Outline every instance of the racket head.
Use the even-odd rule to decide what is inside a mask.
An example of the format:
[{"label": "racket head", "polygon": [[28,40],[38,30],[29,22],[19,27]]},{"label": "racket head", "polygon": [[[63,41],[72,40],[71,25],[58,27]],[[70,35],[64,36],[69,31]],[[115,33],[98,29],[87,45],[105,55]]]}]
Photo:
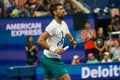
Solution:
[{"label": "racket head", "polygon": [[74,37],[74,40],[78,43],[83,43],[88,41],[92,39],[93,39],[95,32],[95,30],[90,28],[91,29],[82,29],[77,32]]}]

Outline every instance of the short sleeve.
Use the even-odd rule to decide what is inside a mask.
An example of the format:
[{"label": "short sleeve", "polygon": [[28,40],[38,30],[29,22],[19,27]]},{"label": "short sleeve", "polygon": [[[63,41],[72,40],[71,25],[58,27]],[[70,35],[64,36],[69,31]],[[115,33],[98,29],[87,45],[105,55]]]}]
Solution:
[{"label": "short sleeve", "polygon": [[103,37],[105,42],[106,40],[107,42],[107,37],[106,36]]},{"label": "short sleeve", "polygon": [[69,28],[68,30],[68,26],[64,21],[64,25],[66,26],[66,34],[70,33]]},{"label": "short sleeve", "polygon": [[70,32],[68,28],[68,25],[66,28],[66,32],[67,34],[70,33]]},{"label": "short sleeve", "polygon": [[54,26],[50,25],[48,25],[45,30],[46,31],[48,32],[51,37],[53,35],[55,31],[53,30],[55,30]]}]

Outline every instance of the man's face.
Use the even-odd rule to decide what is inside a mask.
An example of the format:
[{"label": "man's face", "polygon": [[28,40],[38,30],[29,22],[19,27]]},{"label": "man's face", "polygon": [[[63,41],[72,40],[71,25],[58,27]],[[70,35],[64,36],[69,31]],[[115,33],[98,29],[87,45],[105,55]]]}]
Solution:
[{"label": "man's face", "polygon": [[65,11],[62,6],[57,6],[57,10],[55,11],[55,15],[61,19],[63,19],[65,15]]},{"label": "man's face", "polygon": [[23,6],[21,9],[22,12],[25,12],[25,8]]},{"label": "man's face", "polygon": [[75,59],[76,63],[80,63],[80,58],[76,58],[78,59]]},{"label": "man's face", "polygon": [[33,41],[33,37],[29,37],[29,41],[32,42]]},{"label": "man's face", "polygon": [[15,1],[12,1],[11,6],[15,6],[16,5]]},{"label": "man's face", "polygon": [[90,28],[90,23],[86,22],[88,23],[85,23],[85,27],[88,28]]},{"label": "man's face", "polygon": [[107,60],[108,60],[109,56],[108,55],[104,55],[104,59]]},{"label": "man's face", "polygon": [[98,33],[99,34],[103,34],[103,28],[99,28]]}]

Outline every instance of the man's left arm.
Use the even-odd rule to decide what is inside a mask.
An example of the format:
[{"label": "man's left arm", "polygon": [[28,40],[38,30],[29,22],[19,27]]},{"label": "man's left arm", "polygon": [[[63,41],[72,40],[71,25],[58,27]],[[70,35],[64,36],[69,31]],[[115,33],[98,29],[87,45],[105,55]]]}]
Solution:
[{"label": "man's left arm", "polygon": [[73,37],[72,37],[71,33],[67,33],[66,35],[70,42],[74,47],[75,48],[77,44]]}]

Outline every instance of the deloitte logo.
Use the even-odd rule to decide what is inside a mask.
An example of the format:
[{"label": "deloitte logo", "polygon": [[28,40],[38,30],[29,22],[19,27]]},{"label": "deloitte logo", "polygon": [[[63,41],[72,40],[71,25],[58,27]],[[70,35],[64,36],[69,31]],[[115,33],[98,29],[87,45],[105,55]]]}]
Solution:
[{"label": "deloitte logo", "polygon": [[113,77],[119,77],[120,75],[120,66],[116,65],[110,65],[109,67],[105,68],[101,67],[103,66],[98,66],[97,68],[91,69],[88,67],[83,67],[81,71],[82,71],[81,74],[82,72],[81,77],[82,79],[91,78],[100,78]]}]

